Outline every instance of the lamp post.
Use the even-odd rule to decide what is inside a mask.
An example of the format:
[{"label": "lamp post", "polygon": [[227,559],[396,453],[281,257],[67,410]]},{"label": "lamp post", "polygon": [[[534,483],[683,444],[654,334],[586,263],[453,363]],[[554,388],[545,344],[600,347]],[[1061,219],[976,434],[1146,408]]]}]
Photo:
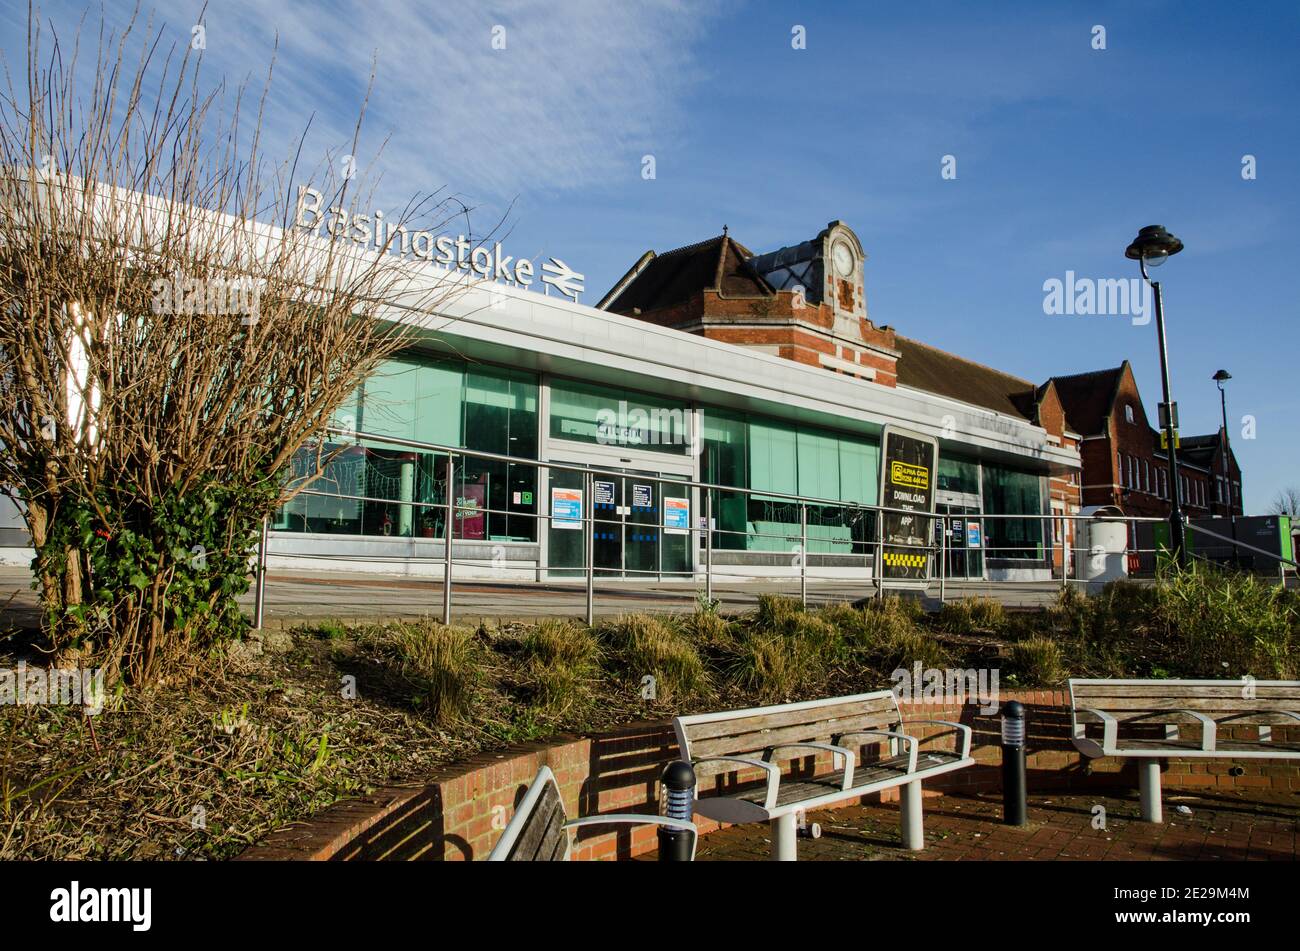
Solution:
[{"label": "lamp post", "polygon": [[1221,449],[1224,484],[1233,543],[1233,565],[1239,565],[1239,555],[1236,543],[1235,513],[1229,457],[1230,447],[1228,437],[1226,406],[1226,394],[1224,383],[1233,377],[1225,369],[1219,369],[1212,378],[1217,384],[1221,397],[1222,423]]},{"label": "lamp post", "polygon": [[1176,421],[1176,405],[1171,401],[1170,384],[1160,282],[1149,279],[1147,268],[1162,265],[1167,258],[1183,250],[1183,243],[1159,224],[1142,228],[1125,252],[1126,257],[1138,261],[1143,279],[1150,285],[1153,291],[1164,401],[1162,405],[1171,486],[1170,539],[1177,565],[1181,568],[1186,566],[1186,553],[1175,435]]}]

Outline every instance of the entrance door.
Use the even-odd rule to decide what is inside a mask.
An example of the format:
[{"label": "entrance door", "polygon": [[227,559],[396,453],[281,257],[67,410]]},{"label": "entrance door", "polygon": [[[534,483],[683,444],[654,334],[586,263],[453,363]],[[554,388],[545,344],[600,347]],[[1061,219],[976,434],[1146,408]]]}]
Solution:
[{"label": "entrance door", "polygon": [[938,503],[935,511],[944,517],[947,549],[945,563],[945,575],[951,579],[983,579],[983,556],[984,539],[982,521],[979,517],[979,510],[972,506]]},{"label": "entrance door", "polygon": [[[691,490],[672,491],[671,482],[661,483],[650,477],[657,473],[629,470],[626,475],[603,474],[592,478],[592,562],[596,577],[647,580],[691,572],[690,520]],[[585,531],[574,532],[571,526],[553,520],[549,537],[548,572],[553,577],[580,575]],[[554,471],[551,485],[582,488],[582,473]],[[675,480],[682,477],[660,474],[661,479]]]}]

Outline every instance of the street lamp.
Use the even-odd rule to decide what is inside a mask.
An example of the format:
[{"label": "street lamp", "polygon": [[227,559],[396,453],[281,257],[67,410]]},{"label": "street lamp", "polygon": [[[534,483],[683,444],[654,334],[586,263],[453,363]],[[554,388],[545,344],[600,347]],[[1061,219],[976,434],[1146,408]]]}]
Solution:
[{"label": "street lamp", "polygon": [[1226,394],[1224,383],[1233,377],[1225,369],[1219,369],[1212,378],[1217,384],[1221,397],[1222,423],[1221,452],[1223,463],[1223,476],[1233,541],[1233,565],[1239,564],[1238,551],[1236,543],[1235,513],[1229,457],[1230,445],[1229,446],[1226,407]]},{"label": "street lamp", "polygon": [[1179,477],[1175,442],[1176,406],[1171,402],[1168,364],[1160,283],[1149,278],[1147,268],[1162,265],[1168,257],[1183,250],[1183,243],[1159,224],[1142,228],[1125,252],[1127,258],[1139,261],[1142,277],[1153,290],[1160,359],[1164,402],[1162,406],[1170,476],[1171,502],[1170,524],[1171,542],[1177,565],[1181,568],[1186,566],[1186,557]]}]

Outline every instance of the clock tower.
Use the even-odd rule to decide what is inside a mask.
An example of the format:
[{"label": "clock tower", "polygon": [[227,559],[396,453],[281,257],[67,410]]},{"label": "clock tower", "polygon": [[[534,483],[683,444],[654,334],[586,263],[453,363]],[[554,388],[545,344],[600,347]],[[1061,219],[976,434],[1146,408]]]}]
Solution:
[{"label": "clock tower", "polygon": [[822,302],[831,308],[833,316],[832,333],[836,336],[859,342],[863,341],[862,323],[867,317],[865,300],[863,267],[866,255],[856,234],[844,223],[838,220],[830,223],[818,237],[821,246],[823,266]]}]

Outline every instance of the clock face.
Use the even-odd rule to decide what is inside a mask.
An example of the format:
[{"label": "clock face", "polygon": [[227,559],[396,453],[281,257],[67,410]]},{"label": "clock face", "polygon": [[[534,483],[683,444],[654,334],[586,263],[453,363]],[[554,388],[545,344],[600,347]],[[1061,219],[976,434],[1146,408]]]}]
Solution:
[{"label": "clock face", "polygon": [[846,244],[839,242],[834,245],[832,253],[835,270],[838,276],[846,279],[852,275],[853,267],[853,254]]}]

